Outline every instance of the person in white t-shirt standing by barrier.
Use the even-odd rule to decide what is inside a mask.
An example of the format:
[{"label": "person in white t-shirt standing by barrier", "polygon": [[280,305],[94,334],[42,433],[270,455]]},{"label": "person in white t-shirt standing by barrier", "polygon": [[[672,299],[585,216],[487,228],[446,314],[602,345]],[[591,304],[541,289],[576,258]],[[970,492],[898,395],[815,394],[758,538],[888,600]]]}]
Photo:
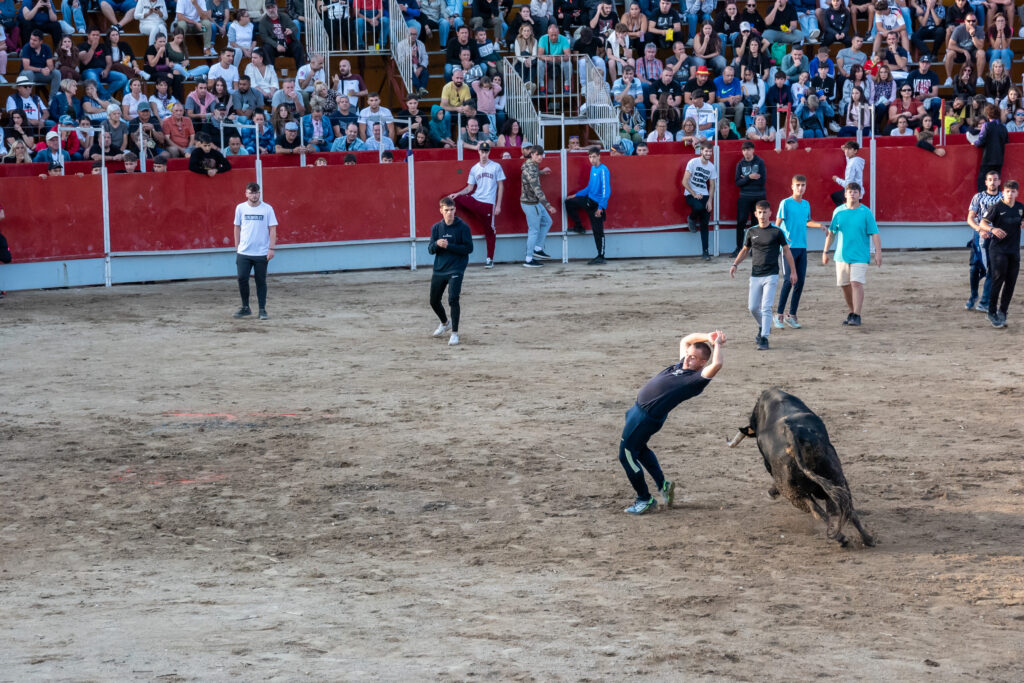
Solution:
[{"label": "person in white t-shirt standing by barrier", "polygon": [[478,218],[483,224],[487,251],[485,268],[493,268],[496,238],[495,220],[500,213],[500,207],[503,195],[503,183],[506,178],[501,165],[489,160],[490,144],[482,141],[478,148],[480,161],[471,168],[466,188],[447,196],[454,200],[458,208]]},{"label": "person in white t-shirt standing by barrier", "polygon": [[253,181],[246,186],[246,201],[236,206],[234,221],[234,239],[237,253],[236,258],[238,285],[242,303],[240,309],[234,314],[234,318],[241,318],[251,315],[249,279],[250,273],[254,273],[256,284],[258,303],[258,319],[267,321],[266,300],[267,291],[266,276],[269,261],[275,256],[277,219],[273,207],[261,201],[261,186]]},{"label": "person in white t-shirt standing by barrier", "polygon": [[713,161],[714,147],[709,140],[700,145],[697,156],[687,162],[682,183],[684,191],[684,199],[691,209],[688,219],[688,227],[691,232],[701,231],[702,258],[707,261],[711,260],[708,234],[715,190],[718,174]]}]

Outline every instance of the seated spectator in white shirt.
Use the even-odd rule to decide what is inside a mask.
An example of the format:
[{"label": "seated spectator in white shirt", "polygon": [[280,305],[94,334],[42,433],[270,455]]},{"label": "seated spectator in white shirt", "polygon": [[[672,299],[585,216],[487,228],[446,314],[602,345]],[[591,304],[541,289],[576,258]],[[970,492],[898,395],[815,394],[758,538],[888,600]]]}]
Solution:
[{"label": "seated spectator in white shirt", "polygon": [[373,122],[378,122],[385,126],[387,131],[386,137],[394,140],[394,125],[392,112],[380,105],[381,100],[380,95],[376,92],[370,92],[367,97],[368,106],[360,111],[358,117],[361,138],[367,140],[370,133],[369,124]]},{"label": "seated spectator in white shirt", "polygon": [[229,48],[221,51],[219,62],[212,67],[206,76],[209,88],[212,89],[214,81],[219,77],[223,77],[231,94],[235,92],[240,75],[237,67],[234,63],[234,50]]},{"label": "seated spectator in white shirt", "polygon": [[323,55],[313,54],[309,62],[298,69],[296,75],[297,85],[297,89],[302,93],[304,98],[308,101],[309,95],[313,93],[315,85],[317,81],[328,82],[328,77],[325,70],[325,61]]}]

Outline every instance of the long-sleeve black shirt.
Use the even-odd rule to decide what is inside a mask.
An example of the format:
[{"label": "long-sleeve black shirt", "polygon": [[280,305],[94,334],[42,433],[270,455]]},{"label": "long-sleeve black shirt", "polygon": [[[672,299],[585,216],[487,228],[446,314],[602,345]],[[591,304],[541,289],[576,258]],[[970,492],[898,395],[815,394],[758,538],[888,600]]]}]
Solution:
[{"label": "long-sleeve black shirt", "polygon": [[[741,158],[736,167],[735,176],[735,182],[739,189],[740,195],[746,197],[766,197],[766,166],[762,159],[756,155],[749,163],[745,158]],[[749,177],[753,173],[757,173],[760,177],[754,180]]]},{"label": "long-sleeve black shirt", "polygon": [[212,168],[216,169],[218,174],[230,171],[232,167],[230,163],[219,150],[213,149],[208,153],[198,146],[192,151],[189,161],[189,170],[196,173],[206,175],[211,166],[207,163],[207,159],[213,161]]},{"label": "long-sleeve black shirt", "polygon": [[[447,274],[464,272],[468,264],[470,254],[473,250],[472,236],[468,225],[457,216],[450,226],[443,220],[432,226],[428,252],[434,255],[434,274]],[[447,247],[443,248],[437,246],[438,239],[445,239],[449,242]]]},{"label": "long-sleeve black shirt", "polygon": [[976,145],[982,148],[981,166],[1001,166],[1004,161],[1004,152],[1008,139],[1008,134],[1004,125],[997,120],[989,120],[984,123]]}]

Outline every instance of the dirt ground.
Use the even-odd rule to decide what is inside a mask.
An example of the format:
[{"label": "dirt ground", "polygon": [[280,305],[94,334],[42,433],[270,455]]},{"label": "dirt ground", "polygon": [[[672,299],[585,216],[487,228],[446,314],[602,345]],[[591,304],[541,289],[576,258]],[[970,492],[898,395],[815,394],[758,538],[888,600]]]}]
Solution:
[{"label": "dirt ground", "polygon": [[[882,269],[870,268],[863,328],[847,328],[832,269],[812,265],[801,310],[804,329],[773,332],[770,352],[754,350],[754,323],[745,309],[748,264],[730,281],[727,258],[618,261],[597,269],[578,262],[531,271],[515,265],[469,269],[463,292],[462,345],[454,349],[429,336],[437,322],[426,303],[430,270],[271,277],[268,322],[232,320],[236,288],[231,280],[15,293],[0,303],[0,660],[0,680],[709,680],[1020,681],[1024,672],[1024,469],[1021,456],[1024,320],[1016,304],[1007,330],[992,330],[981,313],[965,312],[967,253],[959,251],[891,253]],[[821,525],[785,501],[768,499],[769,478],[751,439],[730,450],[724,443],[747,418],[760,391],[775,384],[793,392],[823,417],[839,452],[861,517],[880,542],[876,549],[830,545]],[[624,415],[645,380],[675,360],[682,333],[726,329],[725,368],[702,395],[677,409],[651,444],[682,494],[676,508],[638,519],[622,513],[633,497],[616,455]]]}]

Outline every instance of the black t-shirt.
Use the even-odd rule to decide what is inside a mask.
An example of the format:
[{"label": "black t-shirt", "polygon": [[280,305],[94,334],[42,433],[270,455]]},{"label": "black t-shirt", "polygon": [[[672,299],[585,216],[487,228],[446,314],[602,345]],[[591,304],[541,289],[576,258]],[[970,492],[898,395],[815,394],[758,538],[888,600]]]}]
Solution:
[{"label": "black t-shirt", "polygon": [[699,371],[683,369],[681,362],[665,369],[652,378],[638,393],[636,403],[654,419],[663,419],[680,403],[701,394],[711,380],[702,376]]},{"label": "black t-shirt", "polygon": [[286,133],[282,132],[277,138],[275,144],[289,150],[292,150],[302,146],[300,138],[298,134],[290,143],[287,139]]},{"label": "black t-shirt", "polygon": [[656,28],[663,31],[673,28],[674,24],[681,23],[681,18],[678,12],[671,8],[669,11],[664,13],[659,10],[653,17],[652,19]]},{"label": "black t-shirt", "polygon": [[713,93],[715,89],[714,84],[710,78],[706,79],[703,84],[699,84],[696,77],[695,77],[688,80],[683,87],[683,93],[691,93],[697,89],[701,89],[705,90],[709,93]]},{"label": "black t-shirt", "polygon": [[666,85],[660,78],[652,87],[651,91],[654,95],[659,96],[663,93],[668,93],[670,97],[681,97],[683,93],[682,87],[673,79]]},{"label": "black t-shirt", "polygon": [[932,87],[939,85],[939,80],[936,74],[930,70],[926,73],[922,73],[918,68],[909,73],[906,82],[911,85],[914,92],[915,97],[921,98],[930,97]]},{"label": "black t-shirt", "polygon": [[774,21],[766,28],[781,31],[783,26],[789,26],[798,22],[797,13],[792,3],[787,3],[786,7],[782,10],[776,11]]},{"label": "black t-shirt", "polygon": [[946,21],[948,26],[957,26],[962,25],[967,14],[975,12],[969,3],[965,3],[962,9],[955,4],[955,3],[945,8],[946,16]]},{"label": "black t-shirt", "polygon": [[999,239],[993,235],[989,241],[989,252],[1008,253],[1019,253],[1021,244],[1021,222],[1024,218],[1024,204],[1016,202],[1010,207],[1001,199],[989,209],[984,218],[995,227],[1005,231],[1006,237]]},{"label": "black t-shirt", "polygon": [[572,51],[584,54],[592,57],[597,56],[598,50],[603,49],[603,41],[596,37],[592,37],[590,41],[586,42],[581,38],[576,40],[572,47]]},{"label": "black t-shirt", "polygon": [[811,80],[811,90],[815,92],[818,90],[824,91],[827,99],[831,102],[835,100],[837,92],[835,79],[827,76],[823,78],[816,76]]},{"label": "black t-shirt", "polygon": [[[106,57],[110,54],[108,46],[101,42],[97,47],[90,62],[81,65],[82,70],[93,69],[102,69],[106,68]],[[89,51],[90,47],[89,42],[82,42],[77,48],[79,52]]]},{"label": "black t-shirt", "polygon": [[753,227],[748,230],[744,242],[744,246],[750,249],[752,261],[751,277],[757,277],[779,275],[779,257],[782,247],[788,245],[785,235],[777,226],[770,224],[768,228]]}]

